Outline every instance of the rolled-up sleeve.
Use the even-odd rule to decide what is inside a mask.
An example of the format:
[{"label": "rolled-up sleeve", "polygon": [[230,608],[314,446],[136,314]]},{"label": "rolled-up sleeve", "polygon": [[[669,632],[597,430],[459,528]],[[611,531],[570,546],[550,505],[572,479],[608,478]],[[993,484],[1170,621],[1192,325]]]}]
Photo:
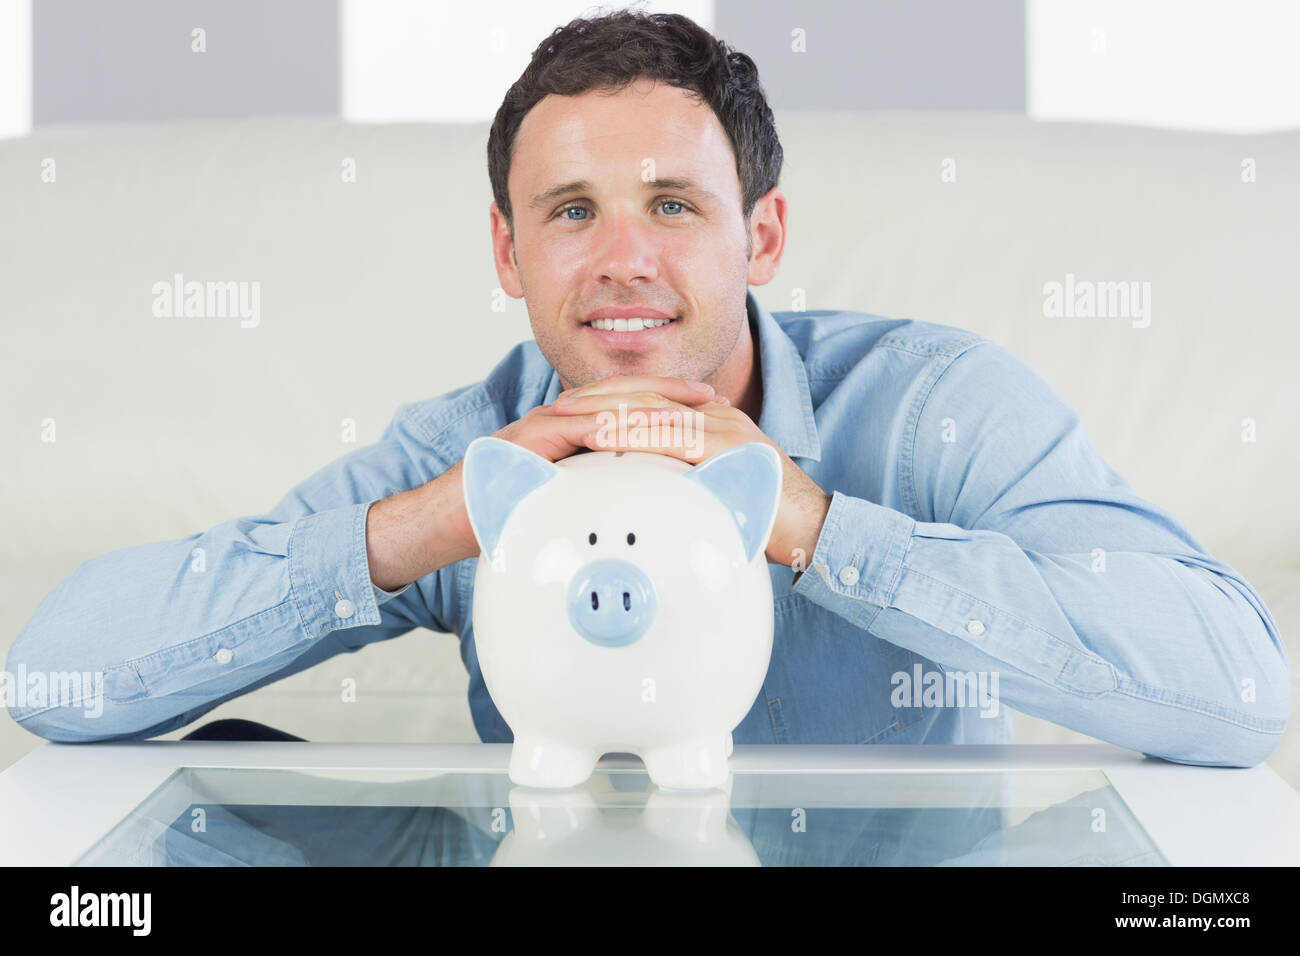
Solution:
[{"label": "rolled-up sleeve", "polygon": [[922,520],[836,489],[808,568],[795,579],[794,591],[878,637],[916,652],[948,669],[996,674],[999,700],[1009,707],[1142,753],[1188,764],[1247,767],[1263,761],[1278,746],[1290,712],[1290,674],[1285,645],[1263,600],[1234,569],[1214,559],[1173,516],[1143,499],[1097,455],[1078,417],[1051,388],[1004,348],[986,341],[960,354],[935,383],[913,425],[914,456],[903,472]]},{"label": "rolled-up sleeve", "polygon": [[410,584],[395,593],[379,590],[370,580],[366,539],[367,513],[376,500],[436,478],[446,465],[430,453],[418,425],[400,411],[380,441],[334,461],[295,488],[270,513],[234,519],[185,538],[122,549],[87,560],[43,600],[11,646],[5,666],[11,682],[4,695],[8,712],[22,726],[52,741],[73,742],[153,736],[185,725],[225,701],[367,643],[398,636],[418,626],[449,632],[458,622],[454,588],[444,586],[437,571],[430,578],[431,601]]}]

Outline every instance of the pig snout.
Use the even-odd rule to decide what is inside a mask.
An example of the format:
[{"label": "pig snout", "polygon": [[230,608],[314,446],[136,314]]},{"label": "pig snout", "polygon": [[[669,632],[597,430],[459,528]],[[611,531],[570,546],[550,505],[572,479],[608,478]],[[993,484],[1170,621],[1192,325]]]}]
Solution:
[{"label": "pig snout", "polygon": [[645,634],[654,620],[657,608],[657,600],[654,588],[648,576],[634,564],[617,559],[604,559],[587,564],[575,574],[568,596],[569,619],[575,630],[590,643],[604,647],[621,647],[633,644]]}]

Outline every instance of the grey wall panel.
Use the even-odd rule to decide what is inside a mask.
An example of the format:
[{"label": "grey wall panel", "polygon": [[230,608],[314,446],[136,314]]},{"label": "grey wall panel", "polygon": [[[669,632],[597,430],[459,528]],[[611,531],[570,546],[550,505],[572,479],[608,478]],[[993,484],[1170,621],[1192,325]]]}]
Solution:
[{"label": "grey wall panel", "polygon": [[[878,109],[1005,110],[1023,112],[1026,108],[1025,0],[862,0],[717,0],[714,34],[754,58],[770,102],[774,109]],[[792,31],[804,30],[807,52],[792,52]]]},{"label": "grey wall panel", "polygon": [[[35,126],[67,122],[134,121],[279,115],[337,115],[339,108],[339,0],[136,0],[38,0],[33,9],[33,119]],[[192,52],[192,30],[205,29],[206,53]]]}]

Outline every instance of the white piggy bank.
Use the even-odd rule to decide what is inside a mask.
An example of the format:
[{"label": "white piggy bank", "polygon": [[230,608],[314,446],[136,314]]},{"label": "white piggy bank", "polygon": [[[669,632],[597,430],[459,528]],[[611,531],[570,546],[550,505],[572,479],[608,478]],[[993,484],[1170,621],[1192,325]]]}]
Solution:
[{"label": "white piggy bank", "polygon": [[781,496],[781,462],[776,450],[762,442],[733,446],[694,466],[668,455],[648,452],[587,452],[553,463],[510,441],[480,436],[465,451],[462,480],[467,513],[481,550],[472,603],[478,660],[491,699],[515,735],[508,775],[517,785],[544,788],[577,786],[587,779],[606,752],[640,755],[653,782],[664,789],[708,789],[726,781],[733,731],[753,704],[768,670],[773,638],[773,599],[765,552]]}]

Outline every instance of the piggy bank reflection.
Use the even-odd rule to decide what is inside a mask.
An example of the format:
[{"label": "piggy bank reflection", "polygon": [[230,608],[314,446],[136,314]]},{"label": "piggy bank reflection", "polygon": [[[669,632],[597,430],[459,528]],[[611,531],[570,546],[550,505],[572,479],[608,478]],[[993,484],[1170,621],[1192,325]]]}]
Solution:
[{"label": "piggy bank reflection", "polygon": [[730,785],[699,792],[666,791],[655,787],[648,792],[628,792],[593,786],[599,778],[594,776],[581,787],[562,791],[515,787],[508,794],[514,824],[489,863],[496,866],[760,866],[760,859],[744,832],[730,814]]},{"label": "piggy bank reflection", "polygon": [[768,670],[773,640],[773,598],[765,554],[781,494],[781,460],[774,448],[759,442],[730,447],[694,466],[663,453],[594,451],[551,462],[512,442],[488,436],[472,441],[464,457],[462,482],[469,520],[481,549],[475,580],[473,619],[478,660],[490,697],[515,736],[508,773],[516,785],[540,788],[572,787],[588,779],[602,754],[629,753],[640,756],[653,783],[667,789],[709,789],[726,781],[733,731],[753,704]]}]

